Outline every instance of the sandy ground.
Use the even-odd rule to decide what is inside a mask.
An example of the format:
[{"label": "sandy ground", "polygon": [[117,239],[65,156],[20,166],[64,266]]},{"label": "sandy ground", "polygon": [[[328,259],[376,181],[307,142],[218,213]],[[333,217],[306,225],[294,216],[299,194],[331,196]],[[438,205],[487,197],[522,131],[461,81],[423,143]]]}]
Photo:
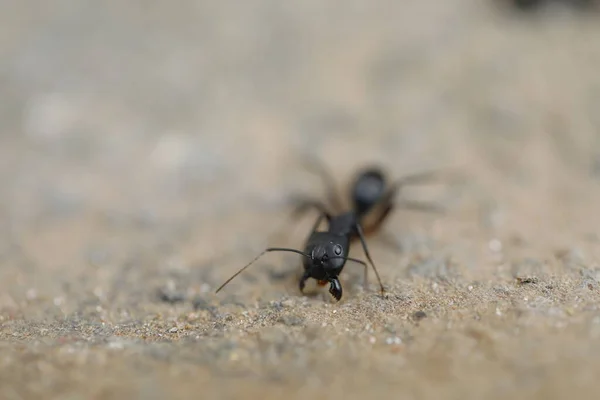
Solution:
[{"label": "sandy ground", "polygon": [[[132,2],[55,0],[43,2],[3,1],[0,22],[0,399],[328,398],[477,399],[532,399],[597,398],[600,366],[600,214],[600,15],[555,2],[533,13],[519,14],[487,1],[245,1]],[[372,272],[368,289],[361,288],[362,269],[348,264],[341,277],[345,292],[339,304],[313,282],[303,297],[296,288],[301,262],[291,254],[268,254],[216,296],[216,287],[268,245],[301,247],[315,215],[305,218],[284,235],[292,194],[324,197],[324,186],[300,162],[307,155],[319,157],[334,173],[344,194],[352,174],[368,163],[378,163],[395,177],[434,168],[462,170],[464,179],[432,186],[406,188],[406,197],[437,201],[448,210],[442,215],[398,210],[368,242],[388,293],[381,299]],[[364,258],[358,246],[351,255]]]}]

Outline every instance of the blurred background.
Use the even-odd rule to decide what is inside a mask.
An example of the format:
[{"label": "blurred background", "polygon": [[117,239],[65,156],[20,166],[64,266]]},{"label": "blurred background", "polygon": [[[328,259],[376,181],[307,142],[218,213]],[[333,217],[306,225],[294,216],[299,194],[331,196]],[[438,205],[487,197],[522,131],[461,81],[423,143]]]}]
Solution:
[{"label": "blurred background", "polygon": [[[510,2],[463,0],[446,4],[432,1],[372,2],[307,1],[291,4],[270,1],[230,2],[65,2],[8,2],[3,5],[0,41],[1,129],[0,160],[3,282],[17,299],[31,286],[57,297],[65,281],[92,279],[87,264],[108,263],[123,280],[122,263],[143,257],[146,271],[171,263],[199,266],[225,254],[241,253],[237,264],[264,245],[287,211],[286,200],[293,193],[323,196],[322,182],[306,172],[299,160],[308,155],[322,160],[343,185],[356,170],[370,162],[380,164],[394,177],[430,169],[461,168],[469,183],[443,231],[453,240],[475,243],[483,235],[512,235],[541,245],[595,235],[598,193],[600,105],[600,28],[596,12],[573,6],[570,2],[547,2],[523,13]],[[401,229],[412,216],[394,218],[393,230]],[[408,230],[431,228],[421,218]],[[234,269],[234,263],[211,279],[222,278]],[[456,191],[446,193],[446,201],[456,200]]]},{"label": "blurred background", "polygon": [[[80,310],[89,302],[100,301],[107,308],[144,303],[159,287],[175,285],[195,294],[207,294],[266,245],[301,246],[306,229],[297,228],[294,238],[271,237],[284,223],[290,194],[325,195],[321,181],[301,166],[302,156],[319,157],[338,179],[341,191],[354,172],[368,163],[378,163],[394,177],[431,169],[460,168],[467,176],[462,185],[414,195],[446,204],[450,209],[444,217],[403,213],[385,226],[404,247],[415,250],[433,240],[439,250],[463,265],[463,273],[491,276],[490,253],[509,246],[515,254],[544,257],[557,249],[573,248],[593,260],[597,248],[600,154],[600,14],[567,1],[547,2],[525,12],[507,0],[305,1],[91,1],[2,1],[0,28],[0,309],[22,311],[26,318],[47,318]],[[273,285],[264,274],[266,263],[281,272],[294,267],[272,258],[229,289],[229,295],[248,300],[250,292],[269,299],[295,291],[294,283]],[[398,256],[378,248],[382,274],[390,282],[404,277]]]}]

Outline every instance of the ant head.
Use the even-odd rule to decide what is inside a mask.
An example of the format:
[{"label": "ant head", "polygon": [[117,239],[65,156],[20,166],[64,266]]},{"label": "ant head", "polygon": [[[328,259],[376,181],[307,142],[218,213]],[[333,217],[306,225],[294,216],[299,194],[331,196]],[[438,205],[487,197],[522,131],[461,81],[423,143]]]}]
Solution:
[{"label": "ant head", "polygon": [[355,211],[359,214],[366,214],[383,196],[386,189],[386,185],[385,176],[379,168],[373,167],[365,169],[357,176],[351,190],[351,197],[354,204]]},{"label": "ant head", "polygon": [[309,252],[314,266],[322,267],[326,271],[330,272],[333,276],[338,274],[335,272],[342,269],[346,261],[346,252],[343,245],[335,241],[326,241],[328,242],[317,243],[313,245]]}]

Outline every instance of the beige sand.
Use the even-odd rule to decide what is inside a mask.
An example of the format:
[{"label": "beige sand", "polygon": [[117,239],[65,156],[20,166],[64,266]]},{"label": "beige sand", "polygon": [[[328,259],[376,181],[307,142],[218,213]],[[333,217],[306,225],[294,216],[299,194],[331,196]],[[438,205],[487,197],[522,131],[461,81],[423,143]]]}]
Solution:
[{"label": "beige sand", "polygon": [[[176,398],[337,399],[382,398],[405,399],[597,399],[600,365],[599,250],[600,15],[575,12],[558,4],[530,16],[520,16],[487,1],[248,1],[144,2],[55,0],[47,2],[17,1],[2,5],[0,24],[0,399],[172,399]],[[268,245],[301,247],[315,215],[302,220],[289,235],[281,235],[291,194],[325,195],[320,181],[301,167],[300,158],[308,152],[323,159],[339,179],[340,191],[356,170],[371,161],[381,164],[395,177],[432,168],[461,168],[465,181],[407,190],[405,195],[442,202],[449,210],[442,216],[398,210],[380,234],[369,238],[370,247],[389,293],[381,300],[372,272],[368,291],[361,288],[361,268],[348,265],[341,278],[346,293],[338,304],[323,289],[312,296],[298,293],[299,260],[292,255],[268,255],[216,296],[213,289]],[[357,246],[351,254],[364,257]]]}]

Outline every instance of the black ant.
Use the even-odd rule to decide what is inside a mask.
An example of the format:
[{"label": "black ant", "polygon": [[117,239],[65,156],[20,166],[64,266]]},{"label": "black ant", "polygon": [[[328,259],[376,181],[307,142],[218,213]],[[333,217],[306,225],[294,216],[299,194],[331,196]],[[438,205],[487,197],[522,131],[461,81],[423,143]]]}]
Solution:
[{"label": "black ant", "polygon": [[[296,199],[296,205],[293,216],[297,217],[310,209],[317,209],[319,215],[305,244],[304,251],[288,248],[271,247],[265,250],[231,277],[215,291],[218,292],[237,276],[267,252],[292,252],[303,256],[304,272],[299,282],[299,288],[302,293],[309,278],[315,279],[320,286],[330,284],[329,292],[338,302],[342,296],[342,287],[338,278],[347,261],[359,263],[365,267],[364,283],[367,284],[367,265],[364,261],[349,257],[350,245],[356,238],[360,240],[363,250],[377,277],[382,297],[384,296],[385,289],[369,252],[365,238],[367,234],[378,230],[396,205],[423,210],[433,210],[437,208],[420,203],[407,201],[401,203],[394,203],[394,199],[401,186],[412,183],[418,183],[428,180],[432,177],[432,173],[417,174],[403,178],[388,186],[383,172],[378,167],[369,167],[360,171],[352,185],[350,196],[352,203],[351,210],[331,213],[321,201],[308,198]],[[338,211],[343,209],[341,200],[335,191],[333,179],[317,161],[309,165],[317,169],[328,189],[328,199]],[[378,205],[382,205],[383,209],[372,225],[363,230],[362,224],[364,217]],[[328,229],[324,231],[317,230],[324,218],[328,221]]]},{"label": "black ant", "polygon": [[[518,9],[527,11],[537,9],[548,2],[548,0],[512,0],[512,4]],[[582,9],[592,8],[598,5],[596,0],[569,0],[565,2],[570,4],[571,6],[578,7]]]}]

